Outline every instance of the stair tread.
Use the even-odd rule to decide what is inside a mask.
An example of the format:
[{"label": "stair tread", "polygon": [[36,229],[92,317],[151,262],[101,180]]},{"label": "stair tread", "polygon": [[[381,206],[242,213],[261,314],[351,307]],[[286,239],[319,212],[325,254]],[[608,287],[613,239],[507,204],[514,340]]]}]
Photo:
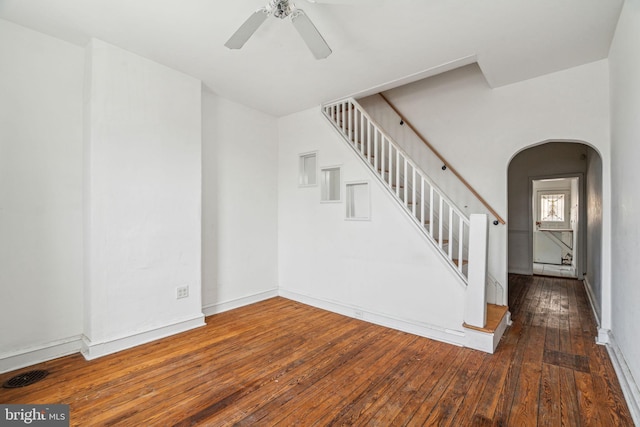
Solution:
[{"label": "stair tread", "polygon": [[489,333],[493,333],[498,328],[508,311],[508,306],[503,306],[492,304],[487,304],[486,319],[486,325],[482,328],[462,323],[465,328],[476,330],[482,332]]},{"label": "stair tread", "polygon": [[370,156],[369,156],[367,152],[363,152],[357,151],[364,156],[371,157],[371,158],[375,158],[377,156],[374,154]]}]

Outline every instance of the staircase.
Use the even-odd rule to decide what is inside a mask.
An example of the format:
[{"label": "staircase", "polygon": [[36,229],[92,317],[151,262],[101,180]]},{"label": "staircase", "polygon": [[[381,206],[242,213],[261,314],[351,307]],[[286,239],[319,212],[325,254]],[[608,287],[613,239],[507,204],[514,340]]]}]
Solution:
[{"label": "staircase", "polygon": [[402,149],[367,113],[354,98],[350,98],[322,106],[323,114],[398,203],[424,236],[434,245],[467,289],[464,327],[472,347],[492,353],[509,321],[509,315],[506,307],[499,310],[501,314],[497,322],[493,318],[491,326],[487,324],[487,311],[495,312],[494,308],[487,305],[486,295],[487,219],[487,215],[476,215],[474,222],[475,232],[471,228],[471,220],[463,212]]},{"label": "staircase", "polygon": [[468,279],[468,254],[469,220],[462,212],[432,181],[384,131],[382,131],[353,98],[345,101],[323,106],[323,113],[374,173],[384,184],[422,231],[438,249],[466,285]]}]

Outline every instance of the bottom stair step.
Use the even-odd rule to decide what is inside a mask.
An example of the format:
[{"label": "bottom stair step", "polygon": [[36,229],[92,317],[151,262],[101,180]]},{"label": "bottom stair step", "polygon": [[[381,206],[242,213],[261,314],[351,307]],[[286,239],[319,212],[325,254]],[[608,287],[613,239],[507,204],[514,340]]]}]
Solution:
[{"label": "bottom stair step", "polygon": [[466,328],[477,330],[483,332],[491,333],[495,331],[508,311],[508,306],[503,306],[492,304],[487,304],[486,319],[486,324],[484,328],[481,328],[469,325],[465,323],[462,325]]},{"label": "bottom stair step", "polygon": [[511,324],[510,315],[508,310],[508,306],[502,306],[491,304],[487,304],[486,319],[486,323],[483,328],[463,323],[463,328],[465,331],[465,346],[488,353],[494,353],[506,329]]}]

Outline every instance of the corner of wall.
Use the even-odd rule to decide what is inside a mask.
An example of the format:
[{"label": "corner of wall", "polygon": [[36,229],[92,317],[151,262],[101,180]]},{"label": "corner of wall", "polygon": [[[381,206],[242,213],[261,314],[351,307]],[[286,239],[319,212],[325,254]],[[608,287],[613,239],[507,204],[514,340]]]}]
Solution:
[{"label": "corner of wall", "polygon": [[82,340],[81,352],[86,360],[91,360],[153,341],[206,325],[204,319],[204,314],[200,315],[180,321],[158,328],[114,339],[107,340],[100,342],[93,342],[87,337],[83,335]]},{"label": "corner of wall", "polygon": [[69,338],[54,341],[49,343],[15,351],[11,353],[0,355],[0,373],[8,372],[50,360],[79,352],[82,345],[82,336],[67,337]]}]

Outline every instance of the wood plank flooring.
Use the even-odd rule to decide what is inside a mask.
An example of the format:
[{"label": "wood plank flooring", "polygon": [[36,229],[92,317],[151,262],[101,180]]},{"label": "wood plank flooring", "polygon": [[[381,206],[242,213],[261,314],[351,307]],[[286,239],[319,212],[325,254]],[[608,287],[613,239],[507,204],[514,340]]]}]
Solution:
[{"label": "wood plank flooring", "polygon": [[276,298],[207,318],[205,327],[88,362],[76,354],[0,376],[0,382],[29,369],[49,369],[50,375],[39,383],[19,389],[0,389],[0,403],[69,403],[72,425],[176,426],[277,425],[324,425],[563,426],[633,426],[631,418],[605,348],[595,344],[596,328],[582,284],[576,280],[511,275],[510,280],[510,304],[513,320],[494,355],[441,343],[334,314],[280,298]]}]

